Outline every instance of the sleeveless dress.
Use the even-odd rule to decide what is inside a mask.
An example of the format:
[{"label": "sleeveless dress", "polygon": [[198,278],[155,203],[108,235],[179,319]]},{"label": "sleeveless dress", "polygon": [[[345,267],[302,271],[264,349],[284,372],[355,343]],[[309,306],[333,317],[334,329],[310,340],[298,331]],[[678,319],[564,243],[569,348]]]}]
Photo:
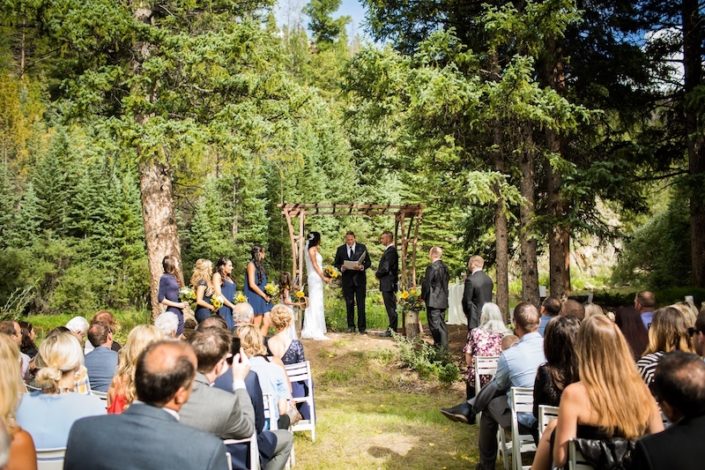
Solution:
[{"label": "sleeveless dress", "polygon": [[[200,323],[207,318],[211,316],[211,311],[207,308],[199,305],[194,313],[196,320]],[[198,286],[207,286],[203,296],[203,301],[210,304],[213,293],[211,292],[209,296],[207,284],[205,281],[201,280],[198,284]]]},{"label": "sleeveless dress", "polygon": [[[265,301],[263,297],[254,292],[250,288],[247,270],[245,272],[245,280],[243,290],[248,302],[252,307],[254,312],[254,316],[260,316],[271,311],[272,306],[271,303]],[[266,274],[263,269],[258,271],[255,266],[255,283],[263,293],[265,291],[265,287],[268,281]],[[256,281],[259,276],[260,281],[258,284]]]},{"label": "sleeveless dress", "polygon": [[[223,283],[221,290],[222,294],[229,302],[234,303],[234,301],[236,290],[236,286],[235,282],[229,279],[224,278]],[[218,315],[225,320],[229,330],[232,330],[234,325],[233,323],[232,310],[228,306],[224,304],[218,311]]]},{"label": "sleeveless dress", "polygon": [[[301,333],[301,337],[306,339],[323,340],[329,339],[325,335],[327,331],[326,327],[324,311],[323,290],[323,281],[311,264],[310,256],[305,256],[307,271],[308,275],[307,279],[308,283],[309,304],[305,311],[304,318],[304,324]],[[316,259],[319,267],[322,267],[322,255],[316,252]]]}]

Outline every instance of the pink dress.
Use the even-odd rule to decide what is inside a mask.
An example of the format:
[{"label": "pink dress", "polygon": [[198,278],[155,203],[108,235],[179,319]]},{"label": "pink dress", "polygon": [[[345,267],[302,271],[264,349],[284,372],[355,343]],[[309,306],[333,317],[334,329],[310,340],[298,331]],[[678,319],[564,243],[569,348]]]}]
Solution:
[{"label": "pink dress", "polygon": [[[468,333],[467,342],[463,349],[463,353],[471,354],[473,357],[478,356],[498,356],[501,352],[501,342],[503,337],[502,333],[491,332],[487,330],[477,327]],[[475,374],[474,365],[471,364],[468,368],[467,373],[467,381],[470,386],[475,386]],[[480,376],[482,387],[490,381],[491,377],[486,375]]]}]

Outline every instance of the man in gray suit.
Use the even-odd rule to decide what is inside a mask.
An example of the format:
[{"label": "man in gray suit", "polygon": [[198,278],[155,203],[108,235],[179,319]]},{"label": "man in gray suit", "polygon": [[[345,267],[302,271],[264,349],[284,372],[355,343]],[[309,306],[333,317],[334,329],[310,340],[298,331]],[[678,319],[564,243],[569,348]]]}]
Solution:
[{"label": "man in gray suit", "polygon": [[89,468],[93,470],[123,470],[127,469],[158,470],[169,468],[200,470],[223,470],[227,469],[226,450],[221,440],[210,434],[194,429],[179,422],[179,411],[188,400],[196,370],[196,357],[190,345],[176,341],[159,341],[148,346],[138,357],[135,372],[135,385],[138,402],[134,402],[124,413],[117,415],[96,416],[80,419],[73,424],[69,435],[64,465],[64,470],[77,470]]},{"label": "man in gray suit", "polygon": [[90,383],[91,389],[102,392],[107,392],[117,369],[118,363],[118,353],[112,350],[113,339],[112,332],[108,324],[101,322],[94,322],[89,328],[87,334],[88,340],[94,349],[85,356],[85,363]]},{"label": "man in gray suit", "polygon": [[227,367],[227,360],[230,355],[231,337],[228,331],[218,328],[206,328],[197,332],[189,339],[197,358],[197,371],[191,395],[188,402],[180,410],[181,423],[214,434],[222,439],[242,439],[251,437],[255,431],[254,410],[245,385],[245,379],[250,369],[249,359],[242,352],[232,359],[233,394],[211,386],[216,378],[224,372]]},{"label": "man in gray suit", "polygon": [[468,269],[471,273],[465,278],[462,306],[468,322],[468,330],[471,330],[479,326],[479,322],[482,309],[485,303],[492,301],[493,289],[493,283],[490,277],[483,271],[484,263],[484,259],[479,256],[471,256],[468,262]]}]

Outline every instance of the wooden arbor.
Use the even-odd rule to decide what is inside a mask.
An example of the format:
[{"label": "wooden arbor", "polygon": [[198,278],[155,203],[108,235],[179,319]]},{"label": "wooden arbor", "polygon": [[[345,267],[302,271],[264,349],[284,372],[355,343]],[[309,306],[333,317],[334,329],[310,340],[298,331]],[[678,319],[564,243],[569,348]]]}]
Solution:
[{"label": "wooden arbor", "polygon": [[[303,283],[303,271],[305,251],[305,221],[307,216],[330,216],[334,217],[357,216],[371,216],[395,215],[395,245],[401,245],[401,285],[403,289],[416,285],[416,262],[418,235],[418,231],[422,218],[423,206],[419,204],[406,204],[402,205],[386,204],[325,203],[295,204],[285,203],[279,205],[287,222],[290,238],[292,257],[292,274],[294,278],[294,283],[300,287]],[[409,246],[411,244],[411,261],[408,260]],[[298,221],[293,223],[297,217]]]}]

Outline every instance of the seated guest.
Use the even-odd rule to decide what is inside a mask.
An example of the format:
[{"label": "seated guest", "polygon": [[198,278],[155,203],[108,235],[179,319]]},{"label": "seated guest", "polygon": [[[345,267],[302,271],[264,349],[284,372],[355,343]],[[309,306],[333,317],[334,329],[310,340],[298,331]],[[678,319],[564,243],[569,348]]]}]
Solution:
[{"label": "seated guest", "polygon": [[595,315],[605,315],[605,313],[603,309],[599,305],[592,303],[588,303],[584,306],[585,312],[585,317],[583,318],[588,318]]},{"label": "seated guest", "polygon": [[696,320],[694,328],[689,329],[692,339],[694,348],[696,353],[701,357],[705,357],[705,309],[699,313]]},{"label": "seated guest", "polygon": [[[22,343],[22,335],[21,328],[18,322],[10,320],[0,321],[0,334],[4,334],[10,337],[19,349]],[[21,376],[24,380],[28,377],[30,366],[30,357],[26,354],[20,352],[21,364]]]},{"label": "seated guest", "polygon": [[135,370],[135,384],[138,403],[134,403],[122,414],[87,418],[76,421],[69,436],[64,465],[64,470],[77,470],[89,467],[95,470],[131,468],[145,470],[154,470],[171,468],[200,470],[227,469],[226,450],[222,442],[214,436],[185,425],[179,422],[179,412],[189,398],[196,369],[196,357],[191,347],[186,343],[169,340],[150,344],[139,356]]},{"label": "seated guest", "polygon": [[163,335],[155,326],[149,325],[138,325],[130,331],[125,345],[119,353],[118,368],[108,391],[107,404],[108,413],[113,414],[119,414],[133,402],[135,398],[135,394],[134,371],[137,360],[140,354],[149,344],[163,339]]},{"label": "seated guest", "polygon": [[[266,470],[283,470],[289,458],[293,444],[293,434],[286,429],[265,430],[265,424],[263,394],[257,374],[250,370],[245,379],[245,386],[254,410],[257,439],[261,467]],[[246,468],[248,464],[247,454],[248,446],[244,444],[228,445],[235,468]],[[233,387],[234,383],[232,371],[230,367],[214,381],[214,387],[233,393]],[[220,326],[215,326],[226,330],[225,322]]]},{"label": "seated guest", "polygon": [[648,332],[648,345],[641,359],[637,362],[637,366],[646,384],[650,387],[653,381],[653,376],[657,365],[662,356],[666,353],[674,351],[693,352],[690,341],[686,319],[681,311],[673,307],[666,307],[657,310],[654,314]]},{"label": "seated guest", "polygon": [[85,365],[88,373],[91,389],[101,392],[107,392],[117,369],[118,361],[118,354],[111,349],[113,340],[112,333],[108,325],[101,322],[95,322],[90,326],[87,334],[88,340],[94,349],[85,356]]},{"label": "seated guest", "polygon": [[542,303],[540,312],[541,316],[538,331],[541,336],[544,336],[545,330],[547,325],[550,320],[554,318],[560,314],[562,305],[559,299],[555,297],[547,297]]},{"label": "seated guest", "polygon": [[[92,319],[90,323],[100,322],[108,325],[111,331],[114,335],[118,330],[119,326],[116,321],[113,315],[109,311],[103,310],[96,313]],[[121,349],[121,345],[117,341],[113,340],[111,347],[113,351],[117,352]],[[88,354],[95,347],[89,342],[91,341],[87,341],[84,350],[84,354]]]},{"label": "seated guest", "polygon": [[[238,354],[232,358],[230,354],[231,336],[226,329],[212,328],[202,329],[200,324],[197,332],[190,339],[190,343],[196,355],[197,361],[197,370],[190,398],[180,411],[180,421],[184,424],[214,434],[222,439],[243,439],[252,436],[255,428],[253,407],[246,390],[244,381],[250,369],[248,358],[243,354]],[[214,381],[227,367],[227,360],[230,356],[232,361],[233,394],[211,386]]]},{"label": "seated guest", "polygon": [[663,432],[644,437],[638,443],[632,455],[632,469],[637,470],[691,470],[702,469],[705,461],[705,390],[705,363],[697,355],[681,352],[673,352],[663,356],[656,369],[653,383],[655,392],[662,409],[669,421],[675,423]]},{"label": "seated guest", "polygon": [[196,326],[197,331],[201,331],[208,328],[212,328],[228,330],[227,323],[222,317],[218,316],[212,316],[205,319]]},{"label": "seated guest", "polygon": [[686,302],[679,302],[670,306],[676,308],[682,312],[686,320],[686,323],[689,328],[694,326],[697,319],[698,312],[694,305]]},{"label": "seated guest", "polygon": [[155,327],[160,330],[164,337],[165,338],[176,338],[176,334],[178,330],[179,322],[178,316],[174,313],[169,311],[165,311],[156,317],[154,324]]},{"label": "seated guest", "polygon": [[[282,304],[278,304],[273,307],[270,314],[272,324],[277,331],[275,335],[268,340],[267,346],[270,351],[272,356],[281,360],[284,365],[301,363],[306,361],[302,343],[296,339],[292,339],[290,332],[290,328],[293,322],[294,318],[292,310],[287,306]],[[291,384],[293,397],[304,397],[308,395],[308,386],[306,382],[293,382]],[[307,420],[311,419],[311,411],[307,402],[297,403],[297,407],[303,419]]]},{"label": "seated guest", "polygon": [[[473,414],[482,412],[480,423],[479,443],[480,462],[477,469],[494,469],[497,455],[497,432],[499,424],[507,429],[511,423],[511,412],[509,407],[507,394],[511,387],[533,387],[537,369],[539,365],[545,362],[545,357],[543,351],[543,339],[537,331],[539,323],[539,313],[535,306],[527,302],[520,302],[514,310],[515,334],[520,338],[520,342],[500,354],[498,362],[496,375],[488,385],[470,402]],[[474,416],[470,416],[469,422],[474,421]]]},{"label": "seated guest", "polygon": [[[466,400],[474,397],[477,389],[487,384],[492,376],[480,376],[481,384],[475,384],[474,356],[499,356],[502,350],[502,338],[510,333],[504,323],[501,311],[497,305],[487,301],[482,307],[479,320],[479,326],[467,332],[467,342],[463,349],[467,366],[466,387]],[[451,408],[441,408],[441,413],[448,418],[455,421],[468,422],[466,418],[470,412],[470,406],[466,401]]]},{"label": "seated guest", "polygon": [[515,335],[514,334],[510,334],[503,337],[501,343],[501,350],[504,351],[514,346],[519,343],[520,339]]},{"label": "seated guest", "polygon": [[40,346],[38,354],[43,365],[36,375],[35,383],[42,391],[24,394],[16,414],[17,423],[31,434],[38,449],[65,447],[69,431],[74,421],[82,417],[105,414],[105,403],[97,397],[76,393],[76,376],[81,370],[84,358],[82,349],[76,337],[69,333],[58,332],[46,338]]},{"label": "seated guest", "polygon": [[567,386],[561,396],[558,419],[549,424],[540,441],[532,468],[538,470],[565,466],[567,459],[569,441],[574,438],[599,439],[609,439],[616,437],[635,439],[645,434],[663,431],[663,425],[657,404],[639,375],[630,354],[628,346],[617,326],[604,316],[593,316],[581,323],[576,342],[579,381]]},{"label": "seated guest", "polygon": [[84,317],[80,316],[76,316],[67,322],[66,327],[71,333],[75,335],[83,349],[86,342],[86,335],[89,327],[89,323]]},{"label": "seated guest", "polygon": [[251,369],[257,374],[264,394],[273,396],[274,402],[274,408],[270,411],[274,420],[278,421],[278,429],[287,429],[289,425],[287,412],[291,398],[290,385],[283,367],[273,362],[271,358],[267,356],[267,350],[264,344],[263,337],[258,328],[252,325],[246,325],[238,328],[238,335],[241,341],[241,347],[250,358]]},{"label": "seated guest", "polygon": [[20,348],[21,352],[32,358],[38,353],[38,349],[35,342],[36,338],[36,333],[31,323],[24,321],[20,321],[19,324],[21,328],[22,338],[21,346]]},{"label": "seated guest", "polygon": [[579,302],[575,300],[571,299],[566,299],[562,304],[560,314],[562,316],[572,316],[576,318],[581,322],[585,317],[585,307]]},{"label": "seated guest", "polygon": [[[7,446],[4,453],[0,447],[0,468],[7,470],[36,470],[36,453],[33,441],[30,434],[17,425],[15,418],[15,412],[22,395],[25,391],[25,387],[20,376],[20,352],[15,342],[6,335],[0,333],[0,424],[7,433]],[[3,464],[2,453],[9,455]]]},{"label": "seated guest", "polygon": [[240,326],[246,325],[253,324],[254,320],[254,309],[249,303],[245,302],[241,302],[236,304],[233,310],[233,321],[236,328]]},{"label": "seated guest", "polygon": [[[575,349],[575,342],[580,325],[578,318],[559,316],[551,321],[546,329],[544,339],[544,352],[547,362],[538,367],[533,392],[533,416],[538,419],[539,405],[558,406],[563,390],[578,379],[578,367]],[[534,426],[535,438],[538,439],[538,427]]]}]

